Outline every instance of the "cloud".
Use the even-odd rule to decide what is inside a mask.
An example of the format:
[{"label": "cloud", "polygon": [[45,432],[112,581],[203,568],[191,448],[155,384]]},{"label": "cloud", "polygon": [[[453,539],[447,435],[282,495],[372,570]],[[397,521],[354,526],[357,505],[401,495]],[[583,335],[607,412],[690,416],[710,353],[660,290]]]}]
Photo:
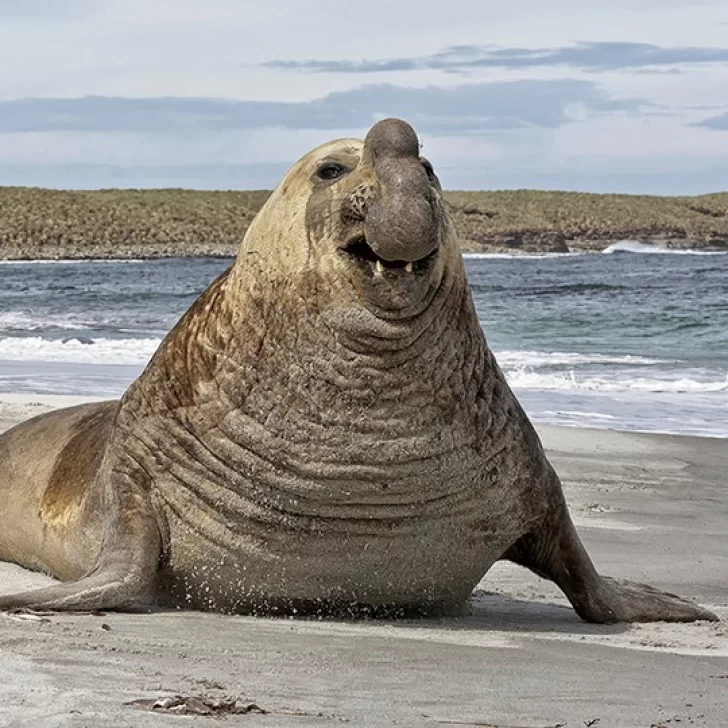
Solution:
[{"label": "cloud", "polygon": [[[619,191],[637,194],[696,195],[726,189],[725,167],[703,166],[698,174],[684,168],[681,159],[672,159],[666,170],[649,171],[642,162],[633,170],[625,162],[623,172],[607,171],[597,162],[593,171],[568,169],[560,172],[547,169],[512,169],[512,165],[483,159],[475,161],[470,165],[451,168],[438,164],[438,172],[448,189],[519,189],[524,188],[612,193]],[[0,185],[39,186],[62,189],[153,188],[184,188],[210,190],[272,189],[279,183],[288,168],[288,163],[241,165],[225,165],[219,164],[139,166],[83,164],[40,164],[10,165],[0,163]]]},{"label": "cloud", "polygon": [[586,42],[555,48],[530,48],[465,45],[450,46],[439,52],[428,56],[391,58],[380,60],[274,60],[263,63],[264,67],[280,70],[293,70],[323,73],[351,73],[349,74],[434,70],[454,72],[469,71],[486,68],[516,69],[563,66],[589,71],[629,70],[680,64],[714,63],[728,64],[728,48],[684,46],[664,47],[646,43],[624,42]]},{"label": "cloud", "polygon": [[79,17],[94,9],[94,0],[54,0],[50,2],[46,0],[23,0],[19,2],[15,0],[0,0],[0,17],[9,18],[37,18],[46,20],[58,18]]},{"label": "cloud", "polygon": [[288,169],[288,163],[236,164],[178,164],[156,165],[62,164],[0,164],[0,185],[19,186],[39,186],[64,189],[149,188],[237,189],[271,189],[275,187]]},{"label": "cloud", "polygon": [[650,105],[643,99],[613,99],[598,85],[588,81],[572,79],[524,80],[463,85],[455,87],[408,88],[385,84],[364,86],[351,90],[332,93],[313,101],[281,102],[174,97],[134,98],[92,96],[72,99],[34,98],[0,102],[0,133],[67,131],[157,132],[176,133],[228,131],[275,127],[289,129],[362,130],[378,119],[387,116],[401,116],[412,122],[418,130],[433,133],[471,134],[497,130],[539,127],[555,128],[571,120],[575,109],[579,114],[638,111]]},{"label": "cloud", "polygon": [[728,131],[728,112],[724,113],[693,124],[693,126],[697,126],[719,131]]}]

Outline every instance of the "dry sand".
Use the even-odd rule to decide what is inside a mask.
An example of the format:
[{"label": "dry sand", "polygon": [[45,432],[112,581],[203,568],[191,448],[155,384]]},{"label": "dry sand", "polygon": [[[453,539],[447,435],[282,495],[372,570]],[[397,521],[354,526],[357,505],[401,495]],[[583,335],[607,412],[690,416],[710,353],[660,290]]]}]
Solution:
[{"label": "dry sand", "polygon": [[[500,563],[485,578],[474,595],[470,617],[400,622],[358,622],[269,619],[175,612],[62,616],[0,615],[0,726],[87,726],[208,725],[214,718],[148,712],[130,701],[181,695],[211,699],[229,696],[255,703],[270,713],[223,716],[226,725],[279,726],[350,725],[547,727],[728,726],[728,440],[632,434],[541,426],[541,436],[563,480],[571,509],[583,538],[601,572],[646,582],[697,599],[724,618],[720,623],[597,626],[581,623],[556,588],[515,566]],[[68,397],[0,396],[0,429],[51,408],[71,403]],[[49,582],[47,578],[0,562],[0,593]]]}]

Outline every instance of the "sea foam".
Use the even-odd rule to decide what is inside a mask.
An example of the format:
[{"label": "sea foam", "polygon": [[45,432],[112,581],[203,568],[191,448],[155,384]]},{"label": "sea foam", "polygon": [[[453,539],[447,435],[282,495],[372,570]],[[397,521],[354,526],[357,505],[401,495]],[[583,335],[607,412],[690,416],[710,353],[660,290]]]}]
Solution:
[{"label": "sea foam", "polygon": [[613,355],[593,353],[592,354],[573,352],[549,352],[526,350],[502,350],[494,352],[499,364],[504,367],[546,367],[569,366],[588,364],[611,365],[641,365],[666,364],[668,360],[661,360],[635,355]]},{"label": "sea foam", "polygon": [[661,247],[651,244],[633,240],[624,240],[613,243],[603,250],[602,254],[626,253],[645,254],[661,254],[684,255],[727,255],[728,251],[709,251],[690,249],[674,249]]},{"label": "sea foam", "polygon": [[51,328],[63,330],[77,330],[90,328],[90,324],[79,317],[60,314],[36,315],[22,311],[0,312],[0,330],[9,331],[45,331]]},{"label": "sea foam", "polygon": [[614,393],[623,392],[665,393],[679,394],[683,393],[700,394],[721,393],[728,392],[728,373],[721,379],[702,380],[686,377],[674,378],[654,376],[646,377],[615,376],[611,378],[599,377],[573,372],[575,371],[548,373],[535,371],[527,367],[519,366],[511,369],[504,367],[504,373],[510,385],[516,389],[527,389]]},{"label": "sea foam", "polygon": [[116,365],[138,365],[146,363],[161,343],[161,339],[142,338],[110,339],[101,338],[91,339],[72,337],[65,339],[46,339],[36,336],[0,338],[0,360],[19,361],[32,361],[84,363],[94,363]]},{"label": "sea foam", "polygon": [[550,258],[565,259],[584,255],[587,253],[574,251],[562,253],[557,252],[535,253],[516,253],[494,252],[490,253],[480,252],[469,252],[463,253],[463,258],[474,260],[500,259],[535,260]]}]

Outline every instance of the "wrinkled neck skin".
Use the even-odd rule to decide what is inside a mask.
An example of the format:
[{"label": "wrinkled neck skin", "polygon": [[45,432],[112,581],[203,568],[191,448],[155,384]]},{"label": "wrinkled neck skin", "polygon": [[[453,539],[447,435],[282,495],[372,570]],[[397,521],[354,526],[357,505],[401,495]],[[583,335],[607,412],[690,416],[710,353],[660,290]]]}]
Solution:
[{"label": "wrinkled neck skin", "polygon": [[150,427],[155,445],[173,431],[170,418],[200,441],[227,439],[283,466],[288,461],[292,473],[308,478],[351,478],[344,468],[373,468],[372,478],[380,477],[391,466],[427,459],[456,446],[459,419],[472,438],[472,418],[483,416],[477,400],[485,346],[474,312],[459,253],[446,247],[439,253],[428,281],[403,308],[384,308],[352,288],[353,282],[330,268],[343,263],[336,258],[312,257],[307,261],[270,260],[275,241],[266,240],[268,256],[259,255],[254,232],[252,228],[232,269],[213,284],[166,339],[153,362],[123,399],[121,425],[136,433]]},{"label": "wrinkled neck skin", "polygon": [[[450,260],[444,255],[436,263],[429,281],[397,307],[382,306],[376,297],[358,293],[352,301],[351,281],[331,270],[329,261],[315,262],[301,274],[289,280],[265,278],[266,274],[243,268],[240,259],[230,276],[230,286],[236,289],[235,299],[247,298],[247,305],[230,311],[233,334],[237,339],[231,349],[241,362],[252,354],[257,357],[255,367],[267,370],[267,360],[275,360],[279,365],[269,373],[280,384],[293,371],[304,372],[312,383],[325,380],[335,388],[347,389],[347,384],[355,389],[366,386],[375,397],[390,396],[394,401],[400,397],[402,387],[418,386],[434,397],[441,378],[453,374],[458,365],[454,362],[447,366],[435,363],[455,349],[471,350],[479,344],[473,340],[471,323],[474,313],[460,257]],[[251,327],[256,329],[259,346],[253,347],[246,340]],[[396,287],[401,283],[383,280],[379,285]],[[256,311],[255,321],[250,321],[250,310]],[[336,382],[329,379],[336,372]],[[338,287],[346,289],[343,296]]]},{"label": "wrinkled neck skin", "polygon": [[191,406],[211,407],[218,393],[225,394],[228,407],[245,408],[246,394],[253,388],[269,391],[271,408],[285,391],[304,397],[307,389],[322,391],[328,388],[361,399],[367,390],[373,398],[405,399],[404,389],[422,389],[423,396],[436,397],[444,381],[460,369],[463,357],[475,356],[484,345],[472,328],[474,313],[461,260],[438,261],[438,270],[422,293],[408,306],[393,310],[367,300],[352,302],[338,297],[330,276],[312,265],[291,279],[269,275],[255,266],[255,255],[243,252],[225,279],[203,296],[198,310],[209,311],[209,315],[195,312],[194,325],[180,325],[170,334],[158,356],[166,362],[165,370],[170,378],[181,380],[182,389],[165,387],[163,380],[158,394],[167,410],[184,412]]}]

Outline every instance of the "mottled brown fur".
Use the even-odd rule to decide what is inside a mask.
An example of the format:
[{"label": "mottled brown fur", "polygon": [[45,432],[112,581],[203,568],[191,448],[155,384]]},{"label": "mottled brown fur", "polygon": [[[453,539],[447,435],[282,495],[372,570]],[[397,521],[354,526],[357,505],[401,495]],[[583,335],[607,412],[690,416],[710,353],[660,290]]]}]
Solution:
[{"label": "mottled brown fur", "polygon": [[94,410],[85,418],[81,420],[72,436],[57,457],[41,500],[40,506],[43,520],[50,525],[66,521],[70,513],[79,509],[99,468],[105,452],[105,445],[111,432],[114,414],[117,408],[117,402],[109,402],[104,406]]}]

